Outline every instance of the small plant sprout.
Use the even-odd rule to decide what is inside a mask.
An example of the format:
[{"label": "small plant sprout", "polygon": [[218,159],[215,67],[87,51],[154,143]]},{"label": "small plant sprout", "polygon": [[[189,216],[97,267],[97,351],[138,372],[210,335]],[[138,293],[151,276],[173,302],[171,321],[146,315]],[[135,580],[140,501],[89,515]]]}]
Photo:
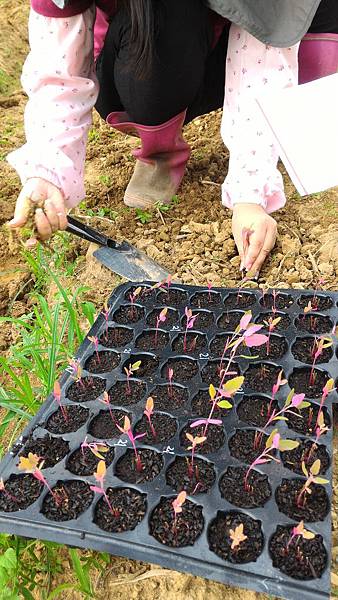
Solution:
[{"label": "small plant sprout", "polygon": [[302,469],[303,473],[307,479],[296,498],[296,502],[298,507],[303,508],[305,507],[307,495],[312,493],[311,486],[313,484],[327,484],[330,482],[328,480],[318,476],[321,466],[321,462],[318,458],[308,470],[303,460],[302,465]]},{"label": "small plant sprout", "polygon": [[263,451],[251,464],[247,470],[244,480],[244,487],[246,491],[250,492],[250,487],[248,483],[249,476],[251,472],[256,466],[270,462],[272,460],[279,463],[280,461],[274,457],[273,450],[278,450],[281,452],[288,450],[292,450],[299,446],[299,442],[292,440],[282,440],[280,435],[276,429],[271,432],[271,433],[266,442],[265,447]]},{"label": "small plant sprout", "polygon": [[105,338],[107,341],[108,335],[109,324],[108,326],[109,319],[109,307],[106,299],[104,305],[102,312],[105,322],[105,327],[106,331],[105,332]]},{"label": "small plant sprout", "polygon": [[277,311],[277,300],[279,293],[279,292],[274,289],[273,291],[272,289],[272,299],[273,297],[272,312],[275,314]]},{"label": "small plant sprout", "polygon": [[84,385],[82,381],[82,369],[79,360],[73,359],[72,359],[69,364],[69,368],[72,374],[72,376],[75,380],[76,382],[81,384]]},{"label": "small plant sprout", "polygon": [[131,394],[130,379],[133,375],[140,367],[141,365],[141,361],[139,360],[134,363],[129,365],[128,367],[124,367],[124,370],[126,374],[127,380],[126,390],[128,395],[130,395]]},{"label": "small plant sprout", "polygon": [[[319,425],[319,418],[321,413],[322,413],[324,404],[325,404],[326,399],[331,392],[335,389],[334,385],[334,380],[335,379],[331,378],[326,383],[322,391],[322,395],[321,397],[319,410],[316,423],[316,427],[320,426]],[[324,415],[322,415],[322,416],[324,420]]]},{"label": "small plant sprout", "polygon": [[93,474],[97,483],[100,485],[98,486],[90,486],[90,489],[94,492],[103,495],[104,498],[108,506],[109,510],[115,518],[120,518],[120,511],[113,509],[108,497],[104,488],[104,481],[106,474],[106,465],[104,460],[100,460],[97,465],[96,471]]},{"label": "small plant sprout", "polygon": [[88,339],[91,343],[94,346],[97,358],[97,359],[100,363],[100,358],[98,350],[99,342],[99,340],[97,336],[88,336]]},{"label": "small plant sprout", "polygon": [[151,418],[154,412],[154,401],[152,397],[148,397],[145,408],[144,413],[148,421],[153,437],[156,438],[157,434],[151,420]]},{"label": "small plant sprout", "polygon": [[116,425],[116,420],[112,412],[112,409],[110,405],[110,401],[108,393],[105,390],[103,393],[102,399],[98,400],[102,403],[108,408],[110,415],[111,418],[114,424]]},{"label": "small plant sprout", "polygon": [[168,368],[168,394],[171,399],[173,396],[173,381],[174,371],[172,368]]},{"label": "small plant sprout", "polygon": [[182,507],[184,504],[186,500],[187,495],[186,491],[181,491],[175,499],[173,500],[172,505],[174,512],[174,517],[173,528],[176,532],[177,521],[177,518],[180,513],[182,513]]},{"label": "small plant sprout", "polygon": [[304,521],[301,521],[298,525],[292,528],[292,532],[289,540],[286,547],[286,550],[289,551],[290,546],[295,539],[296,543],[299,536],[305,540],[310,540],[315,538],[315,534],[305,529],[304,525]]},{"label": "small plant sprout", "polygon": [[264,321],[264,323],[268,328],[268,339],[266,343],[267,349],[267,354],[269,357],[270,351],[270,344],[271,336],[274,330],[278,324],[281,321],[281,317],[274,318],[269,316],[268,321]]},{"label": "small plant sprout", "polygon": [[27,473],[30,473],[48,489],[54,499],[56,504],[59,505],[61,504],[61,500],[60,495],[56,494],[51,488],[49,484],[46,479],[42,473],[41,469],[43,468],[44,461],[38,456],[30,452],[27,457],[20,457],[18,467],[18,469]]},{"label": "small plant sprout", "polygon": [[303,311],[305,315],[311,312],[312,311],[316,310],[312,305],[311,301],[310,300],[306,306],[305,306]]},{"label": "small plant sprout", "polygon": [[187,338],[188,330],[192,329],[196,320],[199,314],[193,315],[192,310],[187,307],[185,307],[186,324],[185,329],[183,344],[183,351],[186,352],[187,350]]},{"label": "small plant sprout", "polygon": [[273,385],[272,390],[272,394],[268,409],[268,414],[267,412],[268,417],[270,417],[272,409],[273,404],[277,394],[281,386],[287,384],[287,380],[283,378],[283,370],[281,370],[278,374],[277,380],[275,384]]},{"label": "small plant sprout", "polygon": [[87,435],[81,445],[81,450],[83,457],[84,458],[85,458],[84,453],[85,449],[87,448],[92,452],[94,456],[100,460],[105,460],[103,455],[102,454],[106,453],[109,451],[109,447],[104,443],[90,442],[87,441]]},{"label": "small plant sprout", "polygon": [[167,287],[167,291],[169,292],[171,284],[172,284],[172,278],[171,274],[168,274],[166,282]]},{"label": "small plant sprout", "polygon": [[61,389],[59,381],[56,380],[54,384],[53,395],[54,399],[57,403],[59,407],[63,417],[66,422],[68,421],[68,417],[66,408],[62,405],[61,398]]},{"label": "small plant sprout", "polygon": [[191,450],[191,460],[188,464],[188,474],[190,479],[192,479],[194,475],[194,460],[196,449],[197,446],[204,443],[205,442],[207,438],[204,436],[197,436],[195,437],[188,433],[186,433],[186,437],[191,444],[192,445],[187,448],[187,450]]},{"label": "small plant sprout", "polygon": [[316,362],[323,352],[323,350],[332,346],[333,342],[332,338],[322,337],[315,340],[312,350],[312,358],[313,360],[309,380],[310,385],[313,385],[315,382],[315,373],[314,373]]},{"label": "small plant sprout", "polygon": [[232,398],[242,386],[245,378],[241,375],[230,380],[223,385],[222,388],[217,391],[211,383],[209,389],[209,393],[212,404],[209,415],[207,419],[200,419],[192,423],[189,427],[194,428],[204,424],[203,437],[206,436],[209,425],[222,425],[222,421],[219,419],[213,419],[212,417],[217,404],[221,408],[229,409],[232,408],[232,404],[227,400]]},{"label": "small plant sprout", "polygon": [[158,338],[158,332],[160,324],[165,322],[167,318],[167,316],[168,308],[166,307],[164,308],[163,308],[156,319],[156,323],[155,340],[155,346],[157,346]]},{"label": "small plant sprout", "polygon": [[317,449],[319,441],[321,436],[325,434],[329,429],[325,424],[324,414],[322,410],[320,410],[318,414],[317,423],[317,425],[315,430],[316,438],[315,436],[315,441],[312,445],[308,453],[305,454],[304,458],[304,462],[307,464],[310,460],[315,450]]},{"label": "small plant sprout", "polygon": [[211,295],[212,283],[208,281],[207,283],[208,291],[208,299],[210,303],[211,301]]},{"label": "small plant sprout", "polygon": [[237,551],[239,548],[242,542],[244,542],[247,538],[247,537],[244,533],[244,526],[242,522],[241,524],[237,526],[234,530],[230,528],[229,535],[230,539],[232,540],[231,549]]},{"label": "small plant sprout", "polygon": [[146,433],[139,434],[135,436],[132,431],[131,424],[129,418],[126,416],[124,419],[124,423],[123,427],[117,425],[118,428],[122,433],[127,435],[132,445],[134,451],[136,468],[137,472],[141,472],[143,470],[143,466],[141,462],[141,459],[137,451],[136,444],[136,440],[145,437]]},{"label": "small plant sprout", "polygon": [[317,294],[318,291],[322,289],[323,285],[326,283],[324,278],[320,277],[316,283],[313,295],[312,301],[312,305],[314,310],[318,310],[319,306],[319,300]]},{"label": "small plant sprout", "polygon": [[2,478],[0,478],[0,493],[2,493],[10,500],[16,503],[20,502],[19,501],[19,499],[10,493],[6,490],[4,482]]}]

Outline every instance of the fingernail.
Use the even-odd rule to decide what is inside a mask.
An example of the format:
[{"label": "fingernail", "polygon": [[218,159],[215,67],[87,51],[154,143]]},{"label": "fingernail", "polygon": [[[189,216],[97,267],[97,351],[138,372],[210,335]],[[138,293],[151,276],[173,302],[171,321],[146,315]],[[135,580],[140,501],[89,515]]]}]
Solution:
[{"label": "fingernail", "polygon": [[247,263],[245,267],[248,272],[251,268],[253,264],[252,260],[251,262]]}]

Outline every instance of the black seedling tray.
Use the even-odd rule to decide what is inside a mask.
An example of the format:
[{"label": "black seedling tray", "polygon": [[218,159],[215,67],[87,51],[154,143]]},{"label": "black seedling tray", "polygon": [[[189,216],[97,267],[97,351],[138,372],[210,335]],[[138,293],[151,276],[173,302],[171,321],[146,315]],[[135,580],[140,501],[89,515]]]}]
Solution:
[{"label": "black seedling tray", "polygon": [[[92,401],[72,402],[66,395],[75,378],[71,368],[67,368],[60,379],[63,406],[83,406],[89,411],[85,421],[74,433],[52,434],[47,429],[48,418],[59,408],[51,394],[9,453],[4,458],[0,465],[0,474],[5,484],[11,475],[21,473],[17,468],[19,457],[24,451],[27,440],[43,438],[47,433],[68,442],[69,450],[66,456],[52,467],[43,469],[43,474],[52,488],[60,481],[82,481],[95,486],[94,476],[74,476],[67,468],[68,457],[79,447],[88,434],[88,441],[95,441],[88,431],[93,419],[103,410],[108,410],[101,402],[103,389],[109,390],[116,382],[127,380],[122,367],[148,356],[156,356],[159,360],[157,368],[148,376],[141,377],[137,372],[132,380],[143,381],[146,387],[141,399],[135,404],[123,405],[123,395],[110,407],[127,413],[133,425],[142,417],[146,399],[153,394],[157,385],[167,386],[167,360],[184,356],[193,360],[197,368],[196,376],[178,385],[186,390],[186,402],[175,410],[159,410],[172,418],[176,426],[176,434],[164,443],[147,445],[140,439],[137,447],[153,449],[163,457],[163,468],[152,482],[129,484],[116,477],[116,466],[119,460],[131,446],[125,435],[105,440],[114,450],[114,458],[107,470],[105,488],[129,488],[142,494],[146,502],[146,514],[134,530],[120,533],[109,533],[94,523],[95,507],[103,499],[96,494],[89,506],[77,519],[60,522],[49,520],[40,512],[48,492],[44,487],[38,499],[25,509],[9,512],[0,511],[0,530],[8,533],[54,541],[68,545],[99,550],[130,558],[159,564],[165,567],[292,600],[316,600],[329,597],[330,575],[331,512],[321,521],[305,523],[307,529],[322,536],[327,553],[327,566],[321,577],[307,581],[294,580],[273,567],[269,551],[269,540],[278,525],[295,525],[300,519],[291,519],[279,511],[275,499],[275,492],[282,480],[302,477],[275,462],[255,467],[256,471],[267,475],[272,491],[270,498],[263,507],[251,509],[238,508],[221,497],[218,482],[228,466],[242,466],[246,464],[231,456],[228,444],[236,430],[258,429],[238,419],[237,408],[244,396],[260,393],[246,386],[235,396],[233,409],[224,412],[222,417],[225,440],[219,451],[209,454],[202,454],[197,451],[196,457],[212,464],[215,472],[215,482],[208,492],[188,496],[190,500],[203,508],[204,528],[194,545],[181,548],[172,548],[162,544],[149,534],[149,521],[153,510],[163,497],[176,498],[177,492],[166,483],[166,472],[177,456],[191,456],[180,443],[179,433],[187,422],[200,418],[192,412],[191,401],[199,390],[208,390],[209,383],[201,380],[201,371],[211,359],[220,362],[210,349],[210,343],[215,336],[234,330],[234,326],[227,329],[218,326],[219,319],[225,312],[229,316],[234,311],[252,310],[253,321],[261,322],[262,314],[271,312],[264,304],[261,293],[254,290],[242,290],[239,297],[250,297],[253,302],[242,309],[234,299],[232,308],[227,308],[229,297],[236,297],[238,290],[214,289],[210,291],[211,299],[216,293],[220,302],[200,308],[194,305],[194,296],[200,292],[209,293],[205,288],[172,285],[170,290],[181,289],[187,296],[178,306],[165,301],[165,293],[158,289],[141,293],[135,303],[136,310],[140,310],[141,318],[134,323],[123,325],[113,320],[121,305],[128,304],[129,294],[137,285],[124,284],[115,290],[109,300],[109,328],[126,327],[130,332],[128,344],[112,349],[100,344],[97,350],[116,353],[115,367],[111,372],[95,375],[85,370],[86,361],[95,353],[93,345],[87,338],[79,349],[76,357],[83,369],[82,377],[96,377],[102,381],[101,394]],[[221,559],[208,548],[208,529],[218,512],[237,511],[260,522],[264,540],[263,551],[254,563],[234,564]],[[314,292],[280,290],[279,301],[287,305],[278,311],[288,316],[290,322],[286,329],[275,333],[285,338],[288,350],[279,360],[269,360],[240,358],[235,361],[243,375],[254,365],[260,367],[264,362],[283,370],[288,380],[295,369],[302,369],[305,365],[293,357],[291,350],[294,339],[314,335],[296,329],[296,321],[304,314],[298,303],[300,296],[307,295],[311,301]],[[207,311],[215,323],[205,329],[199,328],[197,319],[194,330],[205,335],[205,345],[201,351],[183,354],[172,351],[172,344],[184,329],[182,322],[186,305],[199,313]],[[150,328],[146,322],[153,309],[171,306],[177,319],[170,324],[164,323],[159,329],[167,332],[166,346],[157,352],[136,349],[137,338]],[[329,317],[331,333],[337,324],[338,308],[338,293],[319,292],[316,296],[330,299],[332,307],[314,314]],[[338,378],[337,341],[334,336],[332,359],[316,368],[328,378]],[[330,485],[325,486],[330,502],[332,493],[332,428],[319,440],[329,453],[330,463],[324,477],[330,480]],[[278,422],[278,428],[282,438],[313,440],[312,436],[300,435],[282,422]],[[106,320],[101,313],[88,335],[100,338],[107,330]],[[338,396],[335,390],[326,401],[326,417],[332,426],[332,402],[338,402]],[[284,385],[276,397],[281,407],[291,387]],[[319,398],[308,398],[315,405],[319,405]],[[150,289],[151,283],[141,283],[142,287]],[[270,387],[261,391],[268,395],[272,392]]]}]

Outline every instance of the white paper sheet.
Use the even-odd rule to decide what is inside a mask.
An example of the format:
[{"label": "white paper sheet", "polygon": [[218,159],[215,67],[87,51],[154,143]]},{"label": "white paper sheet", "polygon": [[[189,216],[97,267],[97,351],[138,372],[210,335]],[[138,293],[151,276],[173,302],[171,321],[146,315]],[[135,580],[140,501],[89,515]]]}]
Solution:
[{"label": "white paper sheet", "polygon": [[274,135],[280,150],[280,156],[298,192],[302,196],[322,191],[332,187],[338,186],[338,74],[334,74],[300,86],[288,88],[278,92],[270,92],[257,99],[257,103]]}]

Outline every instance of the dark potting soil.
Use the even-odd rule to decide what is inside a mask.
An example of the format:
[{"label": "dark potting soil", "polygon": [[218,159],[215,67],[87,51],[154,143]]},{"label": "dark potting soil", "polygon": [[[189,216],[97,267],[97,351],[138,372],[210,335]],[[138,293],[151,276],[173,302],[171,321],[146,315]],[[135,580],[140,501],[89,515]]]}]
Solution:
[{"label": "dark potting soil", "polygon": [[[297,409],[293,409],[292,413],[289,413],[288,416],[287,426],[298,433],[306,435],[312,435],[315,433],[318,414],[319,412],[319,406],[311,403],[311,406],[300,411]],[[324,421],[326,426],[329,427],[331,426],[331,421],[326,409],[327,408],[323,408]]]},{"label": "dark potting soil", "polygon": [[[266,363],[259,363],[261,364],[250,365],[245,373],[244,387],[252,389],[258,392],[270,393],[272,389],[272,386],[276,383],[278,375],[281,369],[277,366]],[[283,376],[284,379],[284,373]]]},{"label": "dark potting soil", "polygon": [[35,502],[42,492],[43,486],[41,482],[36,479],[32,474],[21,474],[17,475],[15,474],[10,476],[8,480],[4,482],[5,490],[0,490],[0,510],[6,512],[12,512],[25,509]]},{"label": "dark potting soil", "polygon": [[123,325],[127,325],[135,323],[144,318],[145,313],[145,309],[137,305],[128,304],[120,306],[114,313],[113,316],[113,320],[117,323]]},{"label": "dark potting soil", "polygon": [[169,333],[162,331],[150,330],[146,330],[138,337],[135,344],[137,348],[145,351],[152,350],[161,350],[167,346],[169,342]]},{"label": "dark potting soil", "polygon": [[67,461],[66,467],[72,474],[80,476],[89,476],[93,475],[97,468],[98,463],[100,460],[104,460],[107,467],[111,464],[114,458],[114,448],[109,448],[108,452],[100,450],[97,451],[101,454],[101,458],[95,455],[90,448],[86,447],[82,450],[81,447],[72,453]]},{"label": "dark potting soil", "polygon": [[316,460],[320,459],[320,474],[324,474],[330,465],[330,458],[325,446],[316,444],[312,441],[308,440],[296,440],[300,441],[300,445],[293,450],[282,452],[280,456],[285,467],[296,473],[303,475],[302,466],[302,462],[304,461],[308,470]]},{"label": "dark potting soil", "polygon": [[129,344],[132,340],[134,335],[133,330],[125,327],[111,327],[100,336],[100,344],[106,347],[110,348],[114,348],[123,347]]},{"label": "dark potting soil", "polygon": [[172,343],[172,347],[173,351],[180,353],[196,353],[203,352],[206,348],[207,343],[206,336],[195,331],[189,331],[186,336],[182,333],[177,336]]},{"label": "dark potting soil", "polygon": [[244,486],[247,469],[239,467],[235,467],[229,466],[220,480],[219,487],[222,497],[230,503],[239,508],[254,508],[264,506],[271,496],[272,492],[267,475],[264,475],[255,470],[250,471],[247,481],[247,487]]},{"label": "dark potting soil", "polygon": [[54,495],[49,492],[46,496],[43,501],[41,512],[47,518],[51,520],[60,522],[78,518],[90,505],[95,495],[87,483],[79,480],[72,481],[59,481],[52,490]]},{"label": "dark potting soil", "polygon": [[266,309],[270,309],[274,308],[282,310],[291,306],[294,301],[291,295],[279,293],[278,292],[275,300],[272,294],[265,294],[260,300],[260,304]]},{"label": "dark potting soil", "polygon": [[297,368],[293,371],[289,377],[289,387],[294,388],[296,393],[305,393],[307,398],[317,398],[321,397],[323,389],[326,383],[330,378],[327,372],[317,369],[314,370],[314,379],[313,384],[310,380],[311,368],[309,367],[302,368]]},{"label": "dark potting soil", "polygon": [[177,307],[187,302],[188,296],[187,292],[176,288],[169,288],[169,290],[164,290],[159,292],[157,300],[166,306],[170,305],[174,307]]},{"label": "dark potting soil", "polygon": [[134,375],[140,378],[149,376],[154,373],[158,367],[159,363],[159,358],[155,356],[149,355],[144,355],[140,354],[138,355],[134,355],[129,358],[123,365],[122,371],[125,375],[125,368],[130,368],[135,362],[141,361],[139,368],[135,371]]},{"label": "dark potting soil", "polygon": [[[254,448],[254,445],[256,430],[249,430],[241,429],[236,431],[229,441],[229,449],[232,456],[245,463],[250,464],[263,452],[268,436],[264,434],[261,437],[260,444],[257,445],[257,448]],[[275,450],[270,453],[275,455]],[[261,433],[258,430],[257,434]]]},{"label": "dark potting soil", "polygon": [[[231,351],[231,348],[224,353],[226,343],[230,341],[230,335],[226,334],[221,334],[216,336],[210,343],[210,351],[213,356],[220,356],[218,357],[224,356],[228,357]],[[242,342],[238,347],[236,354],[241,355],[250,356],[250,350]]]},{"label": "dark potting soil", "polygon": [[165,413],[155,413],[151,416],[151,422],[156,433],[156,437],[154,437],[148,420],[145,415],[139,420],[134,429],[135,434],[147,433],[142,439],[142,443],[147,444],[153,444],[155,445],[159,443],[166,442],[174,436],[177,430],[177,421]]},{"label": "dark potting soil", "polygon": [[253,356],[257,356],[262,359],[266,359],[271,360],[278,359],[285,355],[288,349],[288,345],[285,339],[271,334],[269,344],[265,344],[261,346],[257,347],[255,346],[251,348],[251,353]]},{"label": "dark potting soil", "polygon": [[[330,508],[330,502],[326,490],[322,485],[314,484],[311,485],[311,494],[305,494],[302,499],[302,505],[297,507],[297,498],[305,482],[305,478],[301,479],[283,479],[281,484],[276,488],[275,497],[280,512],[297,521],[313,522],[322,521],[326,518]],[[305,506],[303,504],[305,498]]]},{"label": "dark potting soil", "polygon": [[[160,323],[161,328],[168,328],[178,324],[179,316],[178,312],[176,310],[168,308],[167,310],[165,322]],[[152,327],[156,327],[157,320],[161,312],[165,306],[160,308],[155,308],[148,316],[146,321],[147,325]]]},{"label": "dark potting soil", "polygon": [[313,310],[323,311],[332,308],[333,302],[331,298],[327,296],[323,296],[315,294],[315,295],[304,294],[298,299],[298,303],[301,308],[305,308],[310,302]]},{"label": "dark potting soil", "polygon": [[177,456],[174,461],[167,470],[166,475],[166,483],[178,493],[184,490],[190,495],[193,495],[201,493],[206,493],[214,484],[216,476],[213,464],[195,457],[193,467],[191,470],[191,456]]},{"label": "dark potting soil", "polygon": [[[237,512],[223,512],[219,511],[216,518],[211,523],[208,532],[209,549],[221,558],[232,563],[242,564],[256,561],[262,552],[263,548],[264,540],[260,521],[254,519],[243,513]],[[243,533],[247,538],[234,548],[231,548],[233,541],[230,536],[233,530],[234,532],[239,525],[244,525]]]},{"label": "dark potting soil", "polygon": [[152,481],[157,477],[163,468],[164,462],[162,455],[154,450],[145,448],[138,449],[138,454],[141,462],[140,466],[141,470],[137,470],[137,463],[134,450],[129,448],[126,452],[118,461],[115,468],[115,475],[123,481],[128,483],[139,484]]},{"label": "dark potting soil", "polygon": [[171,386],[167,385],[160,385],[151,391],[151,397],[153,398],[155,410],[168,410],[166,411],[176,410],[180,408],[187,402],[188,398],[188,392],[187,388],[181,387],[174,384]]},{"label": "dark potting soil", "polygon": [[121,355],[117,353],[110,351],[102,351],[100,352],[95,352],[86,360],[84,369],[91,373],[100,374],[110,372],[114,369],[119,365],[121,359]]},{"label": "dark potting soil", "polygon": [[287,314],[279,312],[274,313],[272,312],[265,313],[261,313],[255,320],[255,322],[263,325],[265,331],[268,327],[269,318],[275,319],[280,318],[280,320],[274,327],[274,331],[284,331],[290,326],[291,322],[291,318]]},{"label": "dark potting soil", "polygon": [[221,303],[221,296],[218,292],[208,291],[203,292],[198,292],[193,295],[190,301],[190,305],[197,308],[208,308],[216,306]]},{"label": "dark potting soil", "polygon": [[[192,414],[203,417],[208,417],[213,404],[208,390],[200,390],[192,399],[191,404]],[[217,406],[217,403],[213,412],[213,418],[218,418],[223,417],[227,415],[230,409],[223,409]]]},{"label": "dark potting soil", "polygon": [[[297,338],[292,347],[292,353],[295,358],[300,361],[307,364],[312,364],[314,359],[314,355],[318,348],[315,338],[311,337],[305,337],[303,338]],[[324,348],[321,354],[316,361],[317,364],[328,362],[331,358],[333,353],[331,347],[327,347],[329,348]]]},{"label": "dark potting soil", "polygon": [[60,408],[51,415],[47,421],[45,428],[50,432],[60,434],[70,433],[76,431],[81,428],[88,419],[89,411],[85,408],[80,406],[70,405],[65,406],[67,418],[66,420]]},{"label": "dark potting soil", "polygon": [[109,401],[111,405],[127,406],[135,404],[141,400],[145,396],[146,392],[146,387],[145,383],[138,381],[130,380],[128,386],[126,380],[121,381],[117,381],[108,391]]},{"label": "dark potting soil", "polygon": [[[222,372],[226,366],[226,363],[221,365],[220,360],[212,360],[207,363],[203,368],[201,372],[201,377],[203,382],[209,385],[212,383],[216,388],[222,378],[223,373]],[[230,379],[240,374],[239,366],[235,363],[232,363],[228,372],[233,374],[225,376],[224,383]]]},{"label": "dark potting soil", "polygon": [[26,443],[24,448],[19,456],[28,457],[29,452],[37,455],[40,459],[44,461],[43,468],[49,468],[53,466],[63,459],[69,451],[69,443],[61,438],[55,438],[47,434],[42,438],[35,439],[31,436]]},{"label": "dark potting soil", "polygon": [[253,305],[256,301],[255,295],[250,293],[238,292],[240,293],[232,293],[227,296],[224,301],[225,307],[229,309],[246,309]]},{"label": "dark potting soil", "polygon": [[184,382],[189,380],[193,378],[198,372],[198,366],[196,361],[191,359],[185,358],[172,358],[167,361],[162,370],[162,377],[167,378],[169,369],[173,369],[173,379],[177,382]]},{"label": "dark potting soil", "polygon": [[[207,429],[206,441],[198,445],[198,453],[203,455],[215,452],[223,446],[225,442],[225,434],[223,426],[217,425],[209,425]],[[187,439],[186,434],[187,433],[194,436],[202,437],[203,435],[205,425],[200,426],[191,428],[190,424],[194,422],[192,421],[181,430],[180,435],[180,445],[186,450],[192,443]]]},{"label": "dark potting soil", "polygon": [[[198,315],[194,323],[194,327],[200,330],[207,329],[208,329],[213,326],[215,321],[213,313],[205,310],[198,311],[194,310],[193,313],[194,316]],[[182,320],[182,327],[185,328],[186,326],[186,318],[185,314]]]},{"label": "dark potting soil", "polygon": [[[264,427],[269,417],[268,413],[271,399],[265,396],[253,395],[243,397],[245,398],[241,401],[237,408],[237,412],[239,419],[251,425],[258,427]],[[270,410],[270,415],[274,410],[278,410],[278,403],[273,400]]]},{"label": "dark potting soil", "polygon": [[245,312],[235,311],[228,311],[223,313],[219,319],[217,324],[219,328],[226,330],[228,332],[233,332],[239,324],[241,319]]},{"label": "dark potting soil", "polygon": [[269,540],[269,550],[272,560],[273,566],[281,571],[288,576],[298,580],[309,580],[321,577],[327,565],[328,558],[322,536],[317,534],[313,539],[307,540],[299,535],[294,538],[289,545],[292,534],[293,526],[284,526],[278,525],[276,531]]},{"label": "dark potting soil", "polygon": [[116,423],[123,428],[124,420],[126,416],[131,420],[131,414],[120,410],[111,409],[112,417],[109,410],[101,410],[92,420],[89,425],[88,432],[91,435],[95,438],[100,439],[108,439],[118,437],[122,435],[121,431],[117,428]]},{"label": "dark potting soil", "polygon": [[[68,399],[74,402],[87,402],[95,400],[98,396],[102,394],[106,387],[106,382],[104,379],[93,377],[84,377],[71,384],[66,391],[66,395]],[[70,407],[67,406],[66,408],[68,411]]]},{"label": "dark potting soil", "polygon": [[119,533],[125,531],[132,531],[143,519],[145,515],[147,507],[146,496],[136,490],[128,488],[108,488],[106,492],[111,508],[110,509],[104,497],[100,498],[96,505],[95,511],[94,522],[102,529],[109,532]]},{"label": "dark potting soil", "polygon": [[315,312],[310,314],[302,315],[295,320],[295,324],[298,331],[307,331],[307,332],[319,335],[324,334],[328,334],[332,331],[333,327],[333,323],[330,317],[316,314]]},{"label": "dark potting soil", "polygon": [[155,539],[161,543],[171,547],[183,547],[193,545],[202,532],[204,525],[204,520],[202,510],[202,506],[197,505],[189,500],[185,501],[182,507],[182,512],[177,515],[175,521],[175,515],[172,503],[176,497],[162,498],[159,504],[156,506],[151,515],[149,525],[150,529],[150,533]]}]

